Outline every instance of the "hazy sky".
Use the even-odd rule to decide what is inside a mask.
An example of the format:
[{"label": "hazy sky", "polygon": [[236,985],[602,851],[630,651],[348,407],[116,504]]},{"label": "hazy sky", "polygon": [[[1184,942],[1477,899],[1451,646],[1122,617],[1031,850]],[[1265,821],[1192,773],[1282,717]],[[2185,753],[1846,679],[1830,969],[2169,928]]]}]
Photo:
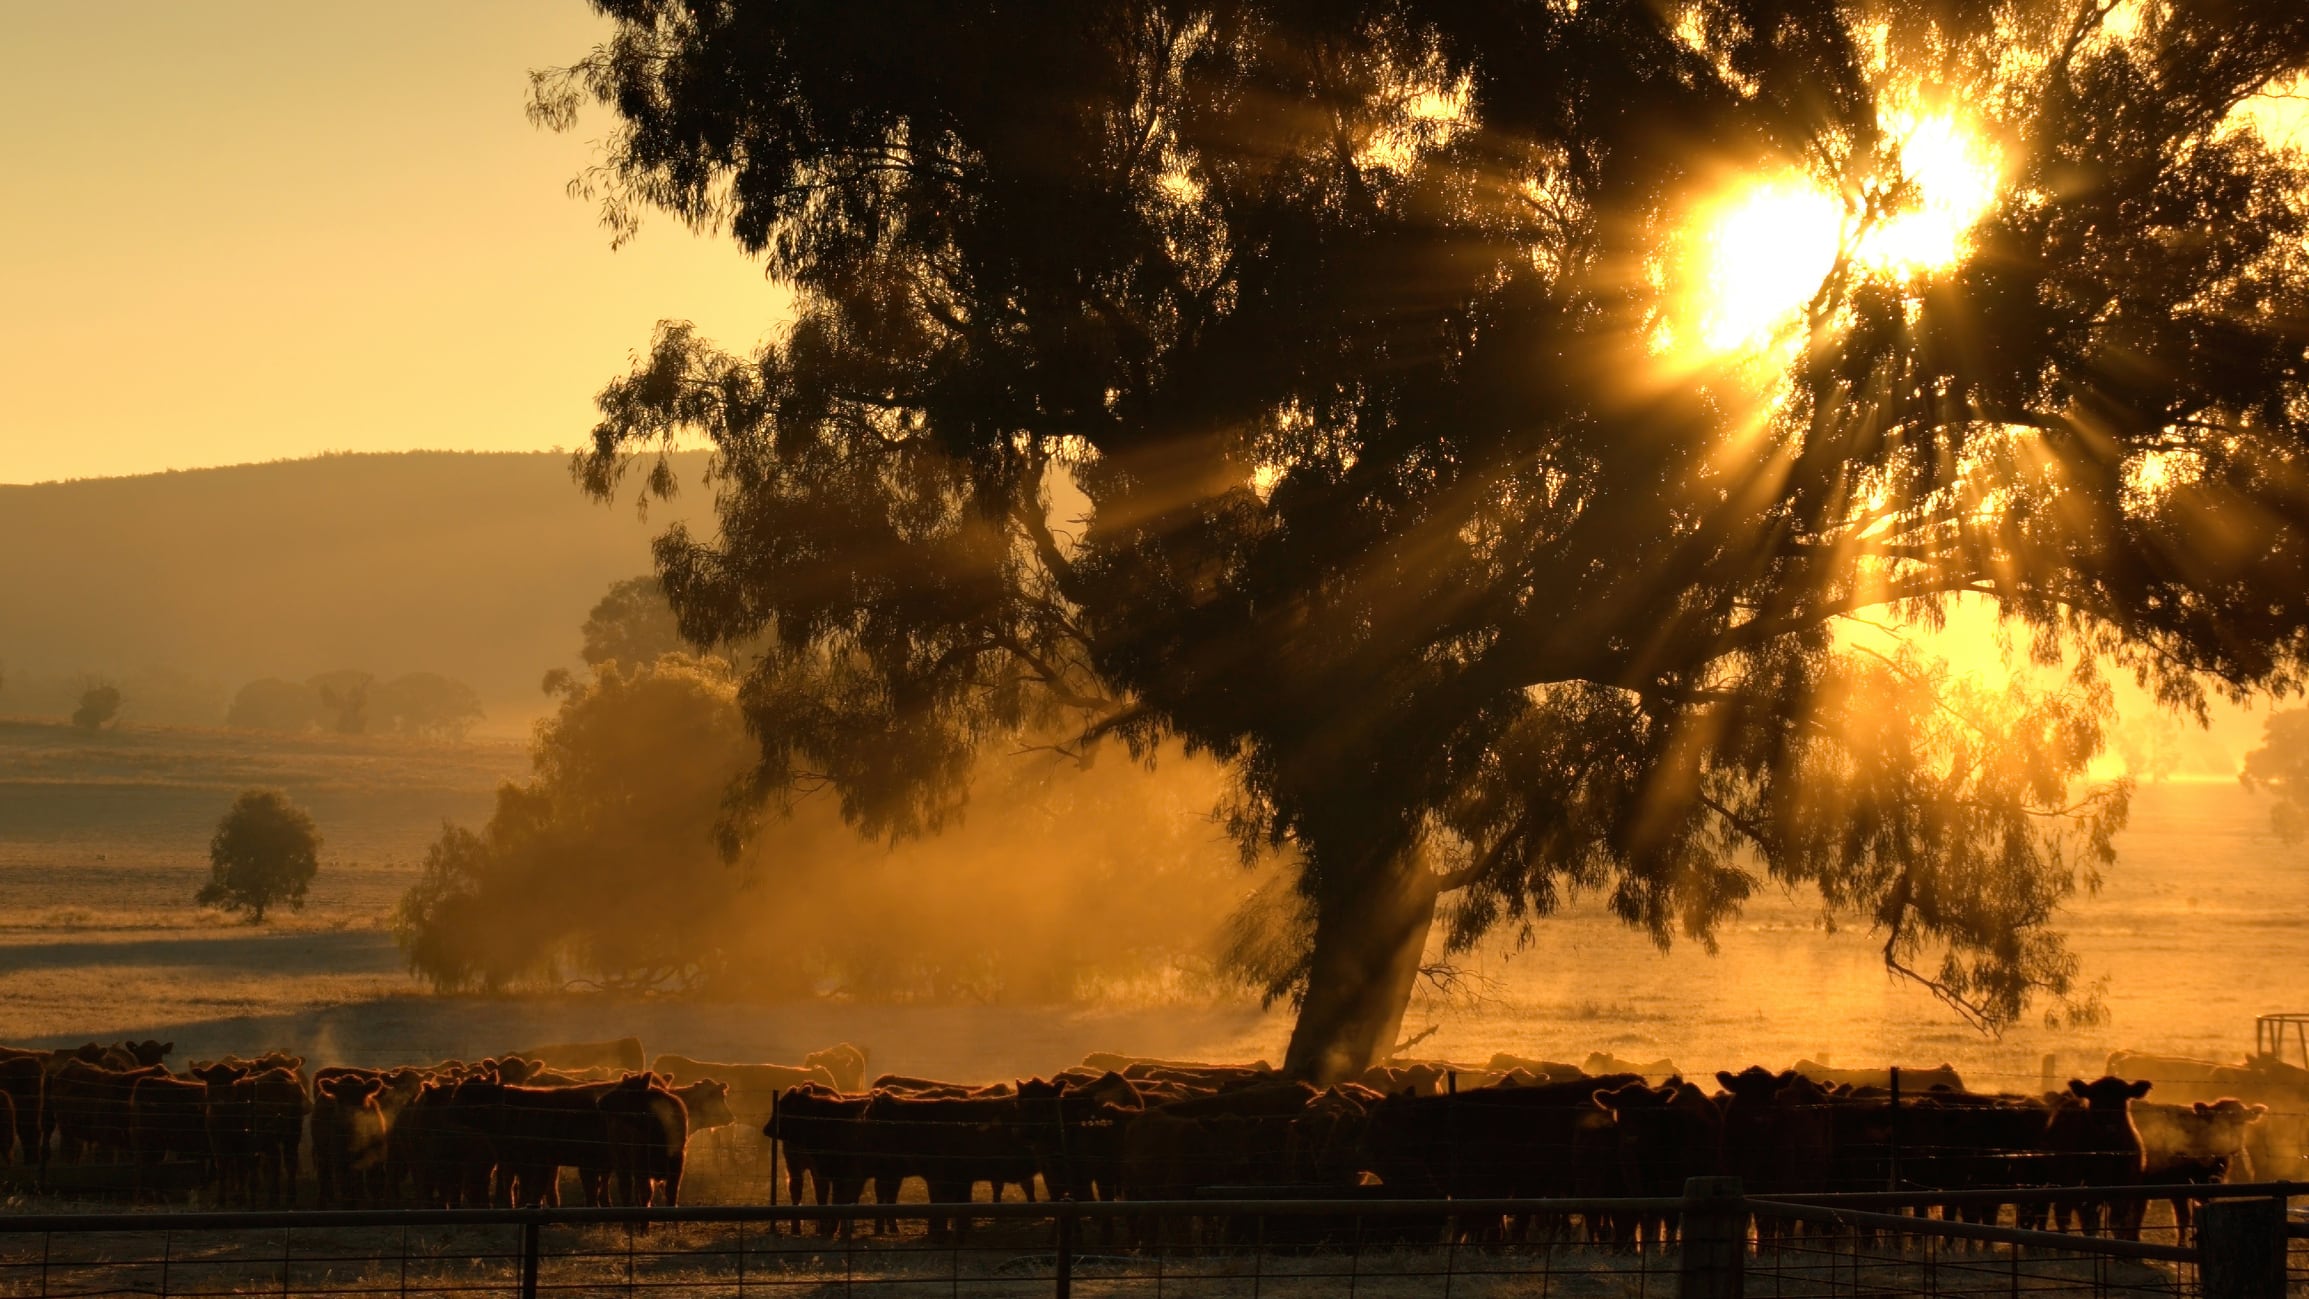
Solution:
[{"label": "hazy sky", "polygon": [[522,116],[528,69],[573,61],[606,29],[581,0],[0,0],[0,160],[8,181],[0,213],[0,483],[130,473],[353,450],[538,448],[579,443],[592,423],[591,397],[666,316],[692,319],[722,343],[752,343],[781,316],[782,297],[732,246],[653,219],[630,246],[612,253],[592,206],[564,193],[607,121],[597,116],[567,137],[534,131]]},{"label": "hazy sky", "polygon": [[0,218],[0,483],[267,460],[331,450],[539,448],[580,443],[592,423],[591,398],[666,317],[690,318],[723,343],[751,343],[780,317],[782,297],[727,241],[698,239],[670,220],[649,220],[636,241],[612,253],[593,206],[564,192],[608,122],[597,116],[566,137],[533,130],[522,116],[529,68],[572,62],[607,29],[581,0],[68,0],[0,0],[0,162],[7,176]]}]

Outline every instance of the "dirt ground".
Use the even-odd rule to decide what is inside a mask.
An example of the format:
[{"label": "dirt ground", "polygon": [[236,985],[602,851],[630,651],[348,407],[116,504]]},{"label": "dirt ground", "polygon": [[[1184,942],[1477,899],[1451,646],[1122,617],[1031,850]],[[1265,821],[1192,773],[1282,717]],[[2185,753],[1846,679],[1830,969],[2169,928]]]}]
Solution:
[{"label": "dirt ground", "polygon": [[[312,737],[287,745],[213,732],[122,732],[94,748],[54,727],[0,726],[0,1041],[50,1045],[147,1035],[178,1042],[179,1058],[282,1045],[326,1062],[381,1063],[485,1054],[545,1041],[638,1035],[649,1048],[714,1058],[785,1059],[841,1039],[869,1047],[875,1069],[970,1080],[1051,1072],[1097,1049],[1219,1059],[1279,1059],[1290,1028],[1286,1009],[1262,1010],[1253,998],[1054,1005],[885,1005],[823,1000],[766,1004],[580,994],[494,998],[432,996],[407,975],[383,922],[443,819],[480,820],[496,783],[526,765],[518,745],[435,747]],[[1827,932],[1802,898],[1765,896],[1724,932],[1717,956],[1686,943],[1665,954],[1588,903],[1543,924],[1523,951],[1506,944],[1462,959],[1456,987],[1422,994],[1405,1022],[1422,1055],[1481,1060],[1497,1049],[1577,1061],[1595,1049],[1645,1061],[1667,1056],[1687,1071],[1814,1058],[1844,1064],[1956,1064],[1975,1087],[2035,1088],[2049,1054],[2058,1073],[2093,1073],[2113,1047],[2232,1057],[2249,1050],[2256,1013],[2309,1009],[2298,975],[2309,926],[2309,850],[2283,847],[2267,832],[2266,805],[2230,783],[2145,785],[2104,890],[2074,903],[2065,926],[2091,977],[2107,979],[2108,1021],[2088,1028],[2017,1027],[1998,1041],[1973,1032],[1918,988],[1888,977],[1865,930]],[[331,838],[308,908],[255,930],[191,908],[216,810],[247,783],[280,784],[325,815]]]}]

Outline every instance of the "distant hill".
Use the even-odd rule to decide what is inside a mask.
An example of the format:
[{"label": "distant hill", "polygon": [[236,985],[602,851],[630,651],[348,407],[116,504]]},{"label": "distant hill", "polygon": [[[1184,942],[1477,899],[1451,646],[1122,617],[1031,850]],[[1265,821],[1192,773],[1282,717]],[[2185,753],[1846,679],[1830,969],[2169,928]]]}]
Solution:
[{"label": "distant hill", "polygon": [[[485,730],[517,728],[545,710],[537,682],[548,668],[575,665],[579,624],[610,582],[649,571],[649,540],[677,516],[697,521],[711,513],[705,492],[695,489],[639,518],[632,502],[603,506],[580,494],[563,453],[420,453],[343,455],[214,469],[0,488],[0,716],[63,717],[85,677],[104,677],[123,687],[122,721],[216,726],[239,685],[264,675],[299,679],[346,666],[388,677],[411,671],[441,672],[473,685],[490,711]],[[693,485],[704,460],[693,454],[680,466]]]}]

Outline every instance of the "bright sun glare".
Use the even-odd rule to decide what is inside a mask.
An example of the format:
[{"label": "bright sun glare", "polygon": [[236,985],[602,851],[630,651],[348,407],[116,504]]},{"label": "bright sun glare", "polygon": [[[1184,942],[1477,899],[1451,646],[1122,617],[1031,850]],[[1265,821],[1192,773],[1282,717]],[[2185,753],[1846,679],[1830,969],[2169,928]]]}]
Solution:
[{"label": "bright sun glare", "polygon": [[[1698,337],[1712,354],[1756,350],[1768,345],[1819,290],[1851,232],[1842,199],[1804,178],[1782,177],[1748,184],[1702,217]],[[1998,160],[1991,146],[1947,113],[1885,121],[1897,147],[1901,168],[1916,190],[1907,204],[1858,231],[1850,253],[1864,272],[1904,279],[1952,264],[1965,253],[1971,229],[1992,203],[1998,181]]]}]

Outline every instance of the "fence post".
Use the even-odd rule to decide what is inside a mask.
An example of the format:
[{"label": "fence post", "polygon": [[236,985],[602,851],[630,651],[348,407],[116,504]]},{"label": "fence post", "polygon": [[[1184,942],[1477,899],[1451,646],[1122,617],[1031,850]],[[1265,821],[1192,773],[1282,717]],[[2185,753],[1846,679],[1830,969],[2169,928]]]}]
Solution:
[{"label": "fence post", "polygon": [[2287,1230],[2284,1199],[2208,1200],[2200,1206],[2195,1224],[2201,1288],[2204,1299],[2283,1299],[2286,1293]]},{"label": "fence post", "polygon": [[1071,1299],[1071,1287],[1075,1234],[1075,1204],[1070,1193],[1064,1193],[1056,1204],[1057,1218],[1057,1242],[1054,1269],[1054,1299]]},{"label": "fence post", "polygon": [[1686,1180],[1681,1215],[1681,1255],[1676,1299],[1742,1299],[1747,1214],[1740,1180],[1735,1177],[1697,1177]]},{"label": "fence post", "polygon": [[539,1280],[540,1248],[540,1225],[538,1216],[534,1212],[522,1222],[521,1237],[521,1299],[537,1299]]},{"label": "fence post", "polygon": [[1900,1143],[1900,1113],[1901,1091],[1900,1068],[1896,1065],[1889,1068],[1889,1107],[1887,1123],[1888,1159],[1886,1191],[1901,1190],[1900,1169],[1901,1152]]}]

